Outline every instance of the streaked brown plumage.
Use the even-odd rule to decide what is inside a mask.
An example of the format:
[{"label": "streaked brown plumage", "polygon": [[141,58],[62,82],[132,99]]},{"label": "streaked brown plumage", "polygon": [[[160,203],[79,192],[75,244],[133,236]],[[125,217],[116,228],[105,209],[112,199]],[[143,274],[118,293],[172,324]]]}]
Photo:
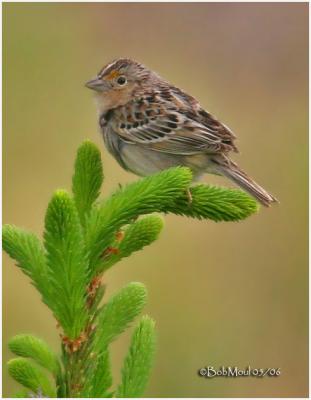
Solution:
[{"label": "streaked brown plumage", "polygon": [[88,82],[86,86],[96,91],[96,97],[99,114],[99,121],[106,146],[122,167],[138,175],[145,176],[173,166],[182,165],[189,167],[193,172],[195,180],[205,173],[219,174],[226,176],[248,192],[264,205],[268,206],[277,200],[255,182],[227,156],[231,151],[238,152],[237,148],[234,142],[236,137],[231,130],[202,108],[197,100],[180,89],[168,83],[143,65],[129,59],[119,59],[105,66],[99,73],[96,78]]}]

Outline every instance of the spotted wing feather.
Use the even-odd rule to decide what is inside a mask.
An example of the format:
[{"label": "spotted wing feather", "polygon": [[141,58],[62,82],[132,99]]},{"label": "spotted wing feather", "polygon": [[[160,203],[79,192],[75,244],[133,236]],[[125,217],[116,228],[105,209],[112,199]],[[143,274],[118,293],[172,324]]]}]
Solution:
[{"label": "spotted wing feather", "polygon": [[[227,128],[203,110],[193,98],[182,93],[186,98],[182,98],[180,93],[169,90],[163,90],[160,92],[151,94],[115,110],[112,129],[126,142],[146,145],[156,151],[182,155],[189,155],[203,152],[210,153],[226,152],[237,149],[233,143],[234,135]],[[191,101],[195,101],[195,104],[191,104]]]}]

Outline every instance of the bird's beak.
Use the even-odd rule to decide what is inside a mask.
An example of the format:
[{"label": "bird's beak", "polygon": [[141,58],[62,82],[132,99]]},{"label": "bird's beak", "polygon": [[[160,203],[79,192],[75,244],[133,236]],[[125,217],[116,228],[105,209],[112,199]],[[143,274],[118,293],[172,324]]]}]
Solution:
[{"label": "bird's beak", "polygon": [[90,89],[100,92],[106,89],[106,85],[104,81],[102,80],[97,77],[93,79],[87,82],[86,82],[85,86]]}]

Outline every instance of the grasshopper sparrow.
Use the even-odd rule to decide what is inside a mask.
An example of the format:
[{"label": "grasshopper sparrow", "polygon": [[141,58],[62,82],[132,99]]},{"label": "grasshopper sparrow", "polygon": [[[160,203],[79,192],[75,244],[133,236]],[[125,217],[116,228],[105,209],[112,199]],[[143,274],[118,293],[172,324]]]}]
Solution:
[{"label": "grasshopper sparrow", "polygon": [[228,156],[230,152],[239,152],[234,142],[236,137],[230,129],[202,108],[197,100],[180,89],[167,82],[155,73],[139,63],[123,57],[103,67],[95,78],[86,83],[87,87],[95,91],[99,115],[99,122],[106,147],[123,168],[141,176],[145,176],[178,165],[189,167],[193,171],[194,180],[206,173],[216,174],[225,176],[233,181],[267,207],[277,200],[253,180],[232,161]]}]

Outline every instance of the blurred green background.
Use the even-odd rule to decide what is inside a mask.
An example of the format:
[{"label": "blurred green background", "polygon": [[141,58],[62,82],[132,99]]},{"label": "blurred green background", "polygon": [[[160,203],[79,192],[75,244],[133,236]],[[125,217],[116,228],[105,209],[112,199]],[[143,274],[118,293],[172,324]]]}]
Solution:
[{"label": "blurred green background", "polygon": [[[241,154],[235,158],[256,180],[278,197],[281,203],[240,223],[201,222],[175,216],[166,216],[166,226],[159,240],[147,249],[121,262],[106,275],[109,295],[130,281],[142,281],[150,291],[147,311],[157,322],[158,348],[155,366],[146,397],[306,397],[308,388],[308,282],[307,262],[308,180],[308,3],[302,3],[79,3],[3,3],[3,194],[3,220],[42,234],[45,209],[53,191],[60,186],[69,189],[76,148],[87,137],[101,147],[105,171],[104,195],[110,193],[118,184],[133,181],[136,177],[122,170],[104,148],[97,126],[97,118],[92,93],[83,86],[105,64],[118,57],[127,56],[142,62],[170,81],[198,98],[202,105],[237,132]],[[17,333],[28,332],[44,338],[58,351],[59,342],[54,319],[26,278],[8,257],[4,257],[3,280],[3,329],[4,362],[12,356],[7,349],[8,338]],[[281,368],[281,376],[274,378],[203,379],[197,375],[197,369],[207,365],[227,365]],[[129,342],[129,335],[125,335],[112,346],[115,378],[119,380],[120,367]],[[3,396],[12,395],[17,388],[4,366]],[[205,176],[205,182],[231,185],[220,178]]]}]

